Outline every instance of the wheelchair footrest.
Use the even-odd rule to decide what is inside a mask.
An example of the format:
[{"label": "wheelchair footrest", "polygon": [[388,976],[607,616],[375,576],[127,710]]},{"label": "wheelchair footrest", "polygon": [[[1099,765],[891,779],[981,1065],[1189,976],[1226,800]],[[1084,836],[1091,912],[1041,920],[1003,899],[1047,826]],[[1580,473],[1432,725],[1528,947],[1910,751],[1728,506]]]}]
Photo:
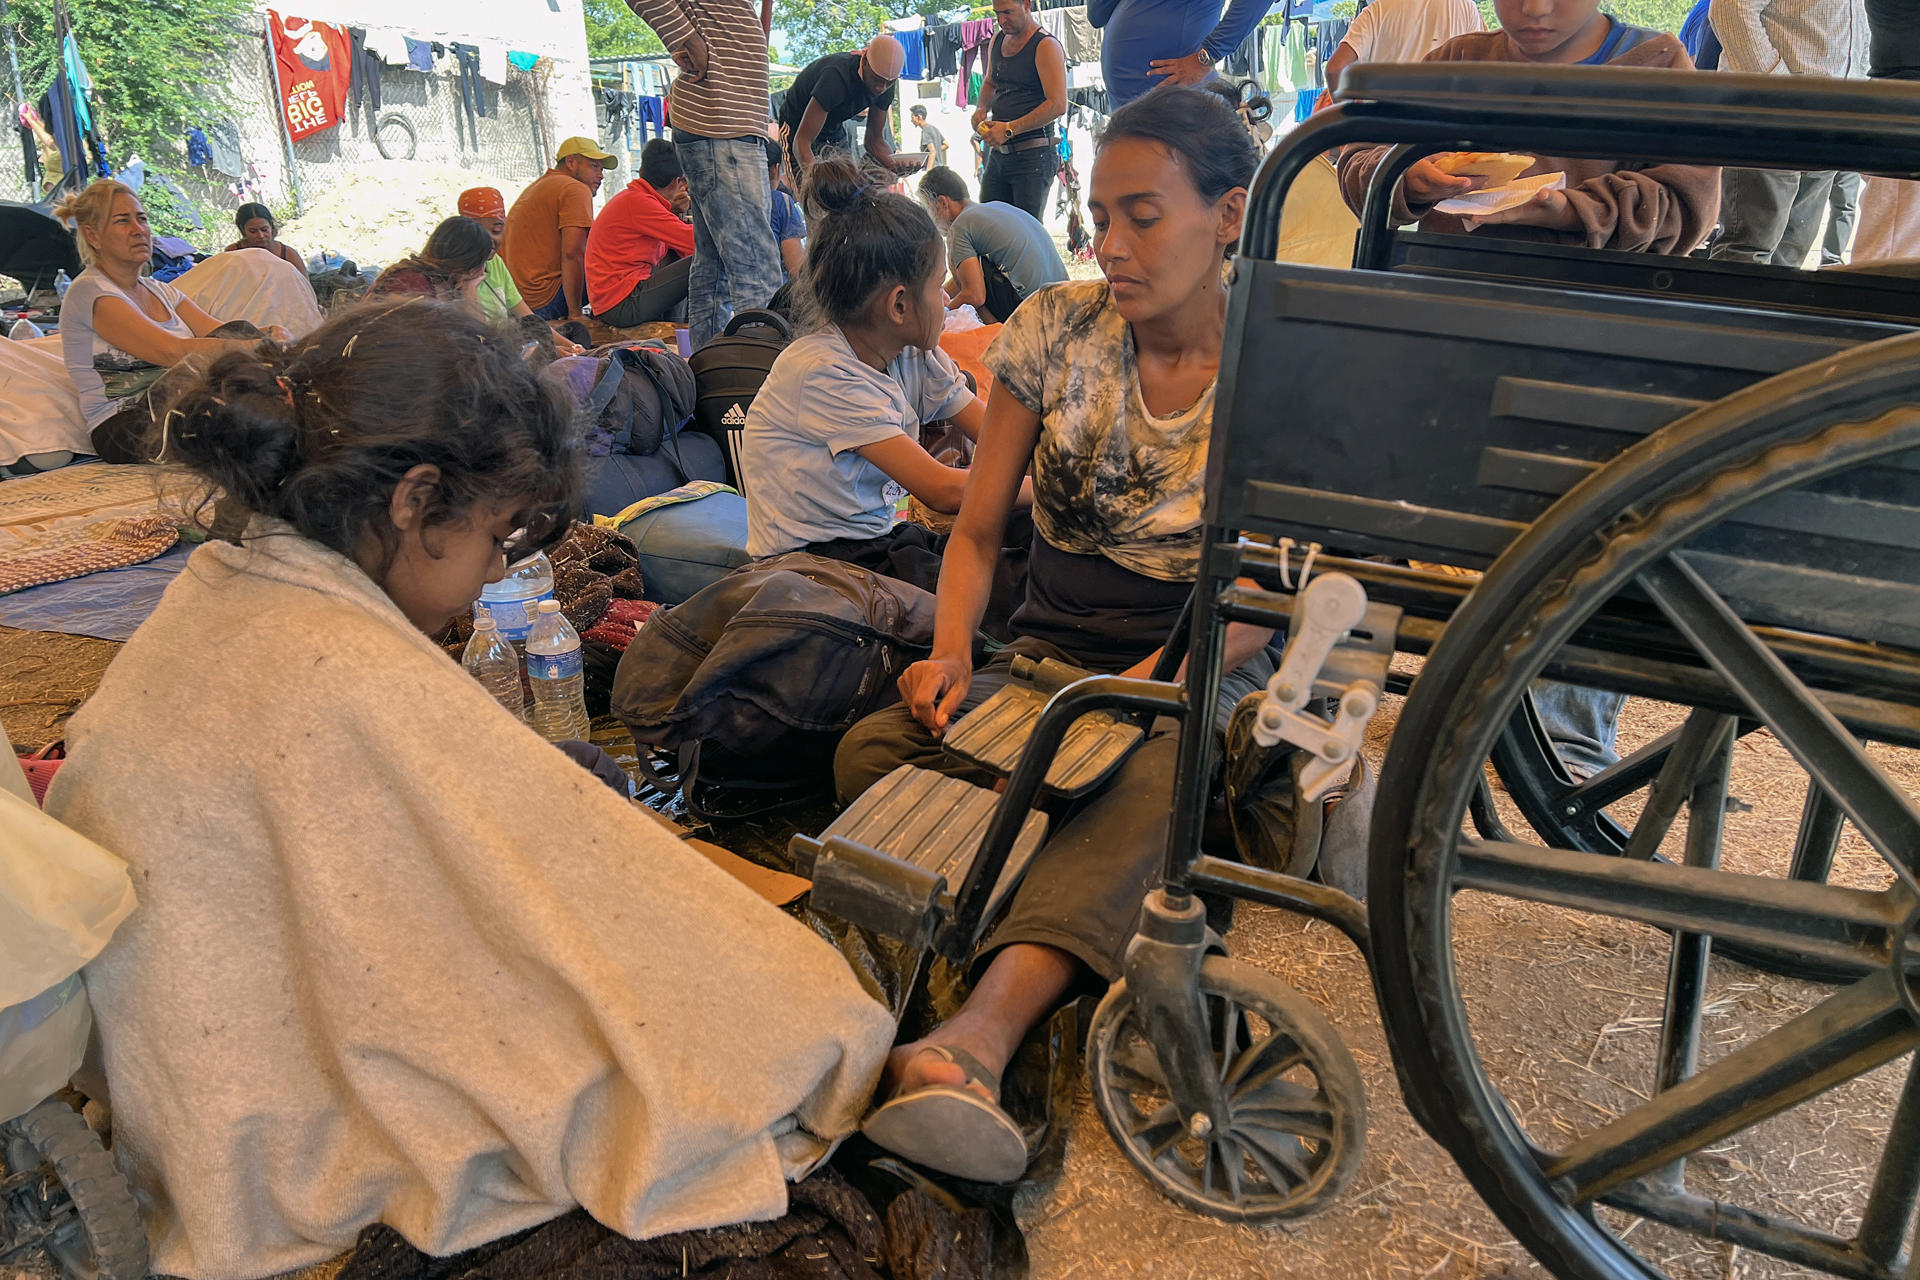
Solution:
[{"label": "wheelchair footrest", "polygon": [[[1004,776],[1011,774],[1052,692],[1016,680],[1009,683],[953,725],[944,741],[947,751]],[[1105,780],[1143,738],[1143,730],[1133,722],[1102,712],[1084,714],[1071,726],[1043,781],[1047,791],[1066,799],[1077,799]]]},{"label": "wheelchair footrest", "polygon": [[[955,898],[983,844],[999,797],[985,788],[929,770],[903,765],[872,786],[817,837],[795,836],[789,848],[798,870],[814,879],[813,905],[822,911],[918,946],[927,943],[932,926],[953,909]],[[1015,886],[1046,834],[1046,816],[1038,811],[1028,813],[991,895],[983,920],[989,919]]]}]

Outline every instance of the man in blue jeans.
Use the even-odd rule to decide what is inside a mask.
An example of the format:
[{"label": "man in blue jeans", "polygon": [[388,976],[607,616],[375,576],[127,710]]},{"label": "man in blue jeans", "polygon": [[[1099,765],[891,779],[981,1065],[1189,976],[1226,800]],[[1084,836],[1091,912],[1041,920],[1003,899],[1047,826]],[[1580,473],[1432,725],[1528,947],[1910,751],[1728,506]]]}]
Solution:
[{"label": "man in blue jeans", "polygon": [[973,127],[988,151],[979,187],[981,202],[1004,202],[1042,221],[1045,199],[1059,165],[1052,123],[1066,113],[1066,64],[1061,42],[1040,28],[1029,0],[995,0],[994,10],[998,28],[989,44],[988,69],[973,116]]},{"label": "man in blue jeans", "polygon": [[770,224],[766,134],[769,117],[767,32],[771,19],[771,0],[761,0],[757,17],[748,0],[627,0],[630,8],[660,37],[680,70],[668,94],[673,140],[690,193],[695,250],[689,281],[688,318],[691,345],[697,347],[718,333],[730,312],[764,306],[782,283],[781,261]]}]

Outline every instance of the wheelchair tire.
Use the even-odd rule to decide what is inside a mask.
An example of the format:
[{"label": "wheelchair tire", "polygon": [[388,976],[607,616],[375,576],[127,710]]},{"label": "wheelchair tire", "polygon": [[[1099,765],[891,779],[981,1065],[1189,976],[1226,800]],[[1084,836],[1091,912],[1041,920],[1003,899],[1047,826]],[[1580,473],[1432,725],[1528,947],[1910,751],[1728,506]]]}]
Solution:
[{"label": "wheelchair tire", "polygon": [[74,1221],[47,1241],[47,1250],[58,1263],[66,1280],[144,1280],[148,1273],[148,1240],[138,1207],[125,1179],[82,1115],[59,1100],[47,1101],[0,1129],[7,1169],[18,1171],[46,1165],[75,1210]]},{"label": "wheelchair tire", "polygon": [[1231,1050],[1216,1053],[1231,1106],[1231,1122],[1203,1137],[1192,1136],[1181,1121],[1124,981],[1113,985],[1089,1024],[1088,1059],[1095,1104],[1116,1144],[1158,1189],[1178,1203],[1210,1216],[1244,1222],[1301,1218],[1328,1208],[1358,1172],[1364,1151],[1367,1122],[1364,1085],[1352,1057],[1333,1026],[1313,1004],[1277,977],[1221,955],[1207,955],[1200,966],[1199,985],[1211,1043]]},{"label": "wheelchair tire", "polygon": [[[1667,755],[1657,744],[1580,784],[1571,777],[1553,749],[1529,694],[1521,701],[1489,754],[1492,765],[1510,799],[1537,835],[1549,846],[1616,855],[1626,851],[1630,833],[1606,812],[1606,807],[1649,788]],[[1811,791],[1803,809],[1792,865],[1792,877],[1817,883],[1825,880],[1841,834],[1830,799]],[[1860,968],[1785,954],[1727,939],[1716,944],[1714,953],[1762,971],[1803,980],[1833,984],[1851,981],[1862,975]],[[1742,733],[1757,727],[1756,721],[1742,721]]]},{"label": "wheelchair tire", "polygon": [[[1369,863],[1374,975],[1396,1067],[1411,1108],[1515,1237],[1562,1280],[1643,1280],[1664,1275],[1662,1258],[1707,1239],[1831,1274],[1856,1275],[1903,1242],[1881,1233],[1837,1243],[1829,1220],[1802,1224],[1769,1202],[1766,1215],[1689,1190],[1672,1175],[1709,1147],[1719,1151],[1816,1095],[1911,1054],[1914,987],[1907,957],[1919,931],[1906,887],[1920,811],[1860,750],[1860,740],[1694,566],[1694,547],[1754,502],[1840,487],[1920,444],[1920,334],[1877,342],[1751,386],[1668,426],[1591,475],[1512,543],[1449,623],[1401,713],[1380,788]],[[1462,829],[1490,752],[1528,688],[1557,651],[1624,590],[1655,603],[1677,645],[1701,670],[1694,716],[1686,807],[1693,866],[1471,838]],[[1633,977],[1665,982],[1653,1090],[1580,1097],[1567,1124],[1540,1096],[1527,1042],[1483,1019],[1475,957],[1454,931],[1464,900],[1490,920],[1515,901],[1668,933],[1673,953],[1631,957]],[[1785,878],[1721,870],[1717,851],[1739,719],[1760,718],[1812,770],[1894,874],[1885,890],[1842,889],[1794,872]],[[1866,975],[1797,1017],[1696,1057],[1665,1046],[1699,1043],[1708,990],[1707,948],[1720,953],[1724,935],[1795,960],[1852,961]],[[1892,649],[1881,685],[1856,689],[1849,717],[1882,726],[1903,712],[1920,675],[1911,656]],[[1877,1179],[1863,1219],[1894,1218],[1903,1235],[1912,1201],[1887,1200]],[[1880,1158],[1886,1169],[1908,1167],[1912,1127],[1889,1115],[1894,1135]],[[1694,1238],[1670,1249],[1663,1231],[1630,1236],[1629,1216]],[[1600,1000],[1572,966],[1564,982],[1572,999]],[[1550,1009],[1560,993],[1541,972],[1533,998]],[[1853,932],[1844,922],[1859,916],[1879,922]]]},{"label": "wheelchair tire", "polygon": [[388,160],[409,160],[415,157],[417,149],[417,133],[413,124],[404,116],[394,112],[386,112],[377,117],[373,130],[373,140],[380,155]]}]

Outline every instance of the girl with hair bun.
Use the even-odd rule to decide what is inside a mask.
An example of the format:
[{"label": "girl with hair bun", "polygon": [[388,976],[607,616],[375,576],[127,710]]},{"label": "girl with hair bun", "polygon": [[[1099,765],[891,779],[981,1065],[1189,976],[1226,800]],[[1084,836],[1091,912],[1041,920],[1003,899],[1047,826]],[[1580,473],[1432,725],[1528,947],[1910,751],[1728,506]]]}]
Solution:
[{"label": "girl with hair bun", "polygon": [[[245,347],[263,335],[246,325],[250,338],[212,336],[223,326],[172,285],[148,278],[153,237],[144,208],[131,189],[112,179],[98,179],[60,203],[52,213],[73,228],[84,270],[73,281],[61,306],[62,356],[76,388],[95,454],[107,461],[125,463],[149,461],[141,445],[153,421],[148,392],[152,379],[126,378],[146,367],[171,367],[194,355],[214,356]],[[285,330],[272,325],[268,334],[284,341]],[[123,379],[137,384],[137,391],[121,391]],[[103,372],[116,380],[111,389]]]},{"label": "girl with hair bun", "polygon": [[159,1274],[258,1277],[324,1262],[380,1221],[434,1256],[464,1251],[580,1207],[630,1238],[779,1216],[794,1178],[858,1121],[893,1028],[835,950],[692,850],[510,714],[431,639],[517,556],[559,535],[581,482],[571,411],[519,358],[519,340],[462,307],[412,299],[343,313],[297,344],[223,355],[160,423],[168,454],[207,486],[211,533],[67,729],[70,754],[46,800],[49,813],[127,860],[141,903],[87,973],[115,1116],[115,1157],[140,1191]]},{"label": "girl with hair bun", "polygon": [[[937,462],[917,441],[923,423],[952,420],[970,437],[976,437],[985,413],[956,364],[937,347],[945,316],[946,247],[922,205],[884,189],[889,177],[870,173],[851,159],[831,156],[811,166],[804,198],[814,221],[800,286],[817,328],[782,351],[748,411],[740,453],[749,524],[748,552],[756,558],[803,550],[841,560],[932,590],[938,583],[944,538],[917,524],[894,524],[895,503],[904,491],[942,514],[959,512],[969,473]],[[1017,556],[995,584],[1001,622],[1017,597]]]}]

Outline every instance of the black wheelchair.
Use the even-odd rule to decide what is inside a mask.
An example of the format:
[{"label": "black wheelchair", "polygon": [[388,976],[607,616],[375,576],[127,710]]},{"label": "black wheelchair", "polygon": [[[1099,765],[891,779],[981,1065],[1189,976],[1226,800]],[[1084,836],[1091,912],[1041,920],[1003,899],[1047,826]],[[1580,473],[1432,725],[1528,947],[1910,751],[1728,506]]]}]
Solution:
[{"label": "black wheelchair", "polygon": [[[1392,186],[1421,155],[1464,148],[1912,176],[1920,166],[1920,90],[1610,69],[1440,64],[1354,67],[1335,107],[1304,124],[1259,170],[1236,262],[1210,454],[1204,550],[1187,641],[1188,683],[1096,676],[1037,691],[995,738],[1009,775],[1001,797],[950,779],[899,779],[895,808],[865,797],[821,836],[794,841],[821,909],[957,959],[968,954],[1042,836],[1032,808],[1044,785],[1089,769],[1125,716],[1186,716],[1163,886],[1148,897],[1125,969],[1088,1030],[1094,1103],[1126,1156],[1172,1198],[1238,1220],[1296,1217],[1328,1205],[1357,1170],[1366,1117],[1359,1073],[1325,1016],[1276,977],[1216,952],[1199,894],[1248,899],[1332,923],[1367,957],[1406,1104],[1524,1246],[1557,1275],[1598,1279],[1662,1274],[1626,1237],[1639,1220],[1856,1280],[1909,1275],[1920,1153],[1920,812],[1873,753],[1920,742],[1920,290],[1886,274],[1806,273],[1392,230]],[[1547,905],[1647,927],[1663,949],[1665,978],[1652,1085],[1643,1098],[1570,1135],[1530,1128],[1477,1043],[1454,927],[1459,899]],[[1237,621],[1289,635],[1262,725],[1330,767],[1351,756],[1379,694],[1406,689],[1373,812],[1366,905],[1327,886],[1209,855],[1201,849],[1217,746],[1208,731],[1225,626]],[[1701,1193],[1688,1159],[1841,1084],[1904,1060],[1905,1078],[1852,1235]],[[1275,263],[1282,207],[1295,177],[1322,151],[1357,142],[1399,144],[1374,179],[1351,272]],[[1566,773],[1528,700],[1541,679],[1678,704],[1679,726],[1589,779]],[[1806,775],[1805,801],[1771,875],[1722,866],[1732,759],[1762,726]],[[1703,1037],[1711,954],[1835,984],[1811,1009],[1725,1053]],[[1828,884],[1845,825],[1885,861],[1883,888]],[[1489,761],[1535,839],[1515,833],[1492,801]],[[1411,681],[1393,670],[1394,654],[1419,655]],[[938,808],[951,822],[902,821]]]}]

